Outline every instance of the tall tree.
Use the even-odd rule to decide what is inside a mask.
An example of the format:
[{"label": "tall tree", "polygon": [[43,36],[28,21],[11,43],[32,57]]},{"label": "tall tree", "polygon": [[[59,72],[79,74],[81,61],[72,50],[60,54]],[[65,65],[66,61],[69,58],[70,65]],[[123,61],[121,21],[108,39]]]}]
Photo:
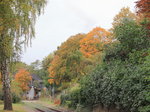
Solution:
[{"label": "tall tree", "polygon": [[41,64],[40,60],[37,60],[33,62],[29,65],[34,69],[32,70],[37,70],[41,68]]},{"label": "tall tree", "polygon": [[28,67],[29,66],[25,63],[20,61],[14,61],[16,62],[11,62],[10,65],[10,73],[13,75],[17,73],[20,69],[27,69]]},{"label": "tall tree", "polygon": [[[48,69],[50,75],[48,76],[52,79],[49,80],[50,83],[56,82],[54,83],[67,82],[68,82],[72,80],[72,78],[76,77],[79,73],[80,75],[79,68],[80,66],[75,63],[78,63],[80,59],[79,56],[80,58],[80,53],[76,53],[79,51],[80,45],[80,40],[84,38],[86,36],[83,34],[78,34],[74,36],[72,36],[58,48],[54,55],[54,58],[52,60]],[[73,72],[71,71],[75,71]],[[78,70],[78,74],[77,72]],[[75,66],[72,66],[73,65]],[[81,71],[81,68],[80,69]],[[75,72],[76,71],[76,74]]]},{"label": "tall tree", "polygon": [[112,24],[113,25],[113,29],[121,23],[122,23],[124,19],[129,19],[136,20],[137,18],[136,14],[135,14],[132,12],[131,12],[129,7],[123,7],[120,11],[114,18],[114,20]]},{"label": "tall tree", "polygon": [[142,14],[144,17],[145,18],[146,18],[149,22],[146,22],[146,24],[144,23],[149,30],[150,30],[150,4],[150,0],[138,0],[136,3],[137,10],[137,14],[140,15]]},{"label": "tall tree", "polygon": [[80,50],[83,54],[84,56],[88,58],[89,57],[91,57],[97,54],[98,53],[100,53],[103,49],[103,47],[105,44],[110,42],[110,39],[107,37],[111,34],[109,32],[102,28],[96,27],[98,28],[95,28],[90,32],[86,35],[86,37],[81,40],[80,43]]},{"label": "tall tree", "polygon": [[49,55],[45,57],[42,61],[42,67],[44,70],[48,70],[49,67],[52,60],[53,60],[54,56],[53,52],[52,54],[51,52]]},{"label": "tall tree", "polygon": [[0,69],[2,76],[3,85],[4,99],[4,110],[12,110],[12,103],[10,87],[9,70],[9,63],[14,56],[16,56],[20,54],[21,47],[20,47],[22,43],[26,44],[27,45],[34,36],[34,27],[37,16],[39,16],[43,10],[44,7],[46,3],[46,0],[0,0],[0,50]]},{"label": "tall tree", "polygon": [[138,13],[143,13],[145,16],[150,18],[150,1],[148,0],[139,0],[136,2],[137,12]]},{"label": "tall tree", "polygon": [[81,76],[86,74],[92,70],[93,65],[96,65],[97,62],[95,61],[100,61],[102,56],[102,54],[103,46],[111,42],[111,39],[109,38],[108,37],[110,33],[104,29],[102,28],[97,27],[87,34],[78,34],[74,36],[71,37],[60,46],[54,54],[54,58],[52,60],[48,69],[50,76],[49,74],[50,79],[48,80],[50,84],[57,83],[65,83],[73,81],[78,80],[82,77]]},{"label": "tall tree", "polygon": [[119,42],[120,43],[117,49],[118,49],[116,54],[120,56],[119,57],[124,60],[128,58],[129,57],[129,53],[135,52],[136,51],[140,51],[144,49],[148,49],[150,46],[150,41],[148,37],[149,31],[150,30],[148,30],[144,27],[135,22],[136,21],[130,20],[124,20],[121,25],[119,25],[115,28],[114,32],[115,36]]}]

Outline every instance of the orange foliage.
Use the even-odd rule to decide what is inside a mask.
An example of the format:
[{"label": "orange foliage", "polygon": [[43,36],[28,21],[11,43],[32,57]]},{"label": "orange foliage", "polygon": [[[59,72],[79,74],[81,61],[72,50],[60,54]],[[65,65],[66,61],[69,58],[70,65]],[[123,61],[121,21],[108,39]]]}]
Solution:
[{"label": "orange foliage", "polygon": [[60,99],[55,99],[54,102],[55,105],[60,105],[61,103]]},{"label": "orange foliage", "polygon": [[15,80],[19,83],[19,87],[24,91],[28,90],[29,89],[28,85],[29,83],[32,79],[32,78],[29,72],[24,69],[20,69],[16,75],[15,76]]},{"label": "orange foliage", "polygon": [[50,84],[57,83],[55,84],[59,83],[56,81],[56,76],[55,75],[57,71],[57,69],[56,69],[60,61],[58,60],[60,60],[59,56],[56,55],[53,60],[52,59],[51,65],[48,69],[48,71],[50,75],[48,76],[52,79],[48,79],[48,81]]},{"label": "orange foliage", "polygon": [[51,85],[52,84],[54,83],[54,79],[48,79],[48,81]]},{"label": "orange foliage", "polygon": [[[80,67],[79,65],[78,67],[76,63],[79,62],[80,59],[75,59],[76,57],[80,58],[80,54],[82,53],[79,52],[80,46],[80,40],[82,40],[85,36],[85,34],[76,34],[78,35],[71,36],[71,37],[66,40],[68,41],[63,42],[58,48],[55,52],[54,56],[52,60],[49,65],[48,71],[50,75],[49,74],[50,79],[47,81],[51,84],[55,83],[56,85],[60,84],[60,82],[64,82],[65,80],[65,82],[71,80],[71,77],[75,76],[75,72],[79,71]],[[71,61],[71,64],[72,62],[71,66],[69,65]],[[72,71],[73,71],[72,73],[68,73]]]},{"label": "orange foliage", "polygon": [[86,58],[87,56],[87,58],[92,56],[98,53],[103,50],[103,46],[111,41],[110,40],[108,37],[110,34],[109,32],[102,28],[96,27],[98,28],[95,28],[90,32],[86,35],[86,37],[81,40],[80,43],[80,50],[83,54]]}]

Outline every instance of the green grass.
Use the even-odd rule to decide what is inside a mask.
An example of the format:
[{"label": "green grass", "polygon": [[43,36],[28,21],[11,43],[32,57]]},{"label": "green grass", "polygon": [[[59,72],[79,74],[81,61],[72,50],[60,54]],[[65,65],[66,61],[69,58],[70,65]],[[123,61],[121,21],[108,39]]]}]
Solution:
[{"label": "green grass", "polygon": [[0,99],[0,105],[4,104],[3,103],[2,99],[1,101]]},{"label": "green grass", "polygon": [[39,102],[42,102],[48,104],[53,104],[52,99],[48,98],[44,97],[46,98],[43,97],[39,99]]},{"label": "green grass", "polygon": [[23,104],[19,103],[15,104],[13,104],[13,111],[4,111],[3,109],[4,105],[2,104],[0,104],[0,112],[26,112],[24,109]]}]

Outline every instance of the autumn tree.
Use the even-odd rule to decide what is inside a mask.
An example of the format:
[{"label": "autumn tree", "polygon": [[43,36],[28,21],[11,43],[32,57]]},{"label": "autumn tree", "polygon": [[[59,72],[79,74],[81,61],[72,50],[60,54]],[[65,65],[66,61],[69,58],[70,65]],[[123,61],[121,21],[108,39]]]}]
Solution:
[{"label": "autumn tree", "polygon": [[34,27],[36,19],[41,13],[46,3],[46,0],[0,0],[0,50],[0,69],[2,76],[3,85],[4,101],[4,110],[12,110],[12,103],[10,87],[9,70],[9,62],[13,59],[17,59],[20,54],[21,48],[21,44],[23,43],[27,45],[34,36]]},{"label": "autumn tree", "polygon": [[116,56],[117,58],[117,56],[121,58],[123,60],[127,60],[125,59],[129,58],[129,53],[134,53],[135,51],[139,51],[139,52],[145,49],[148,49],[150,46],[150,41],[148,37],[149,31],[150,30],[148,30],[144,27],[135,22],[136,21],[130,20],[124,20],[121,25],[119,25],[115,28],[114,32],[115,36],[119,42],[119,43],[117,50],[114,51],[116,52],[114,52]]},{"label": "autumn tree", "polygon": [[49,78],[50,76],[49,82],[52,84],[54,82],[56,83],[69,82],[74,78],[78,76],[83,68],[81,70],[81,66],[78,64],[81,59],[81,56],[79,52],[80,46],[80,40],[84,38],[86,36],[83,34],[78,34],[76,35],[71,37],[65,42],[61,44],[62,45],[58,47],[57,51],[55,51],[53,60],[52,60],[48,69],[50,75]]},{"label": "autumn tree", "polygon": [[80,43],[80,50],[83,54],[84,56],[88,58],[89,57],[91,57],[102,51],[103,51],[103,46],[111,41],[108,37],[110,33],[104,29],[102,28],[96,27],[98,28],[95,28],[90,32],[86,35],[86,37],[81,40]]},{"label": "autumn tree", "polygon": [[42,68],[45,70],[47,70],[50,65],[50,64],[52,61],[54,57],[54,54],[52,53],[50,54],[43,59],[42,62]]},{"label": "autumn tree", "polygon": [[141,13],[145,15],[145,17],[146,17],[150,18],[150,1],[148,0],[139,0],[136,2],[137,12],[137,13]]},{"label": "autumn tree", "polygon": [[86,74],[90,71],[91,71],[93,66],[96,65],[97,61],[101,59],[101,55],[97,55],[100,53],[102,53],[103,47],[104,45],[111,42],[111,40],[112,39],[108,38],[109,34],[109,32],[104,29],[100,28],[96,28],[87,34],[78,34],[69,38],[68,40],[61,44],[58,48],[54,53],[54,57],[52,60],[48,69],[50,75],[48,76],[50,77],[48,81],[49,81],[50,84],[56,83],[59,84],[65,83],[73,81],[78,80],[82,77],[81,76]]},{"label": "autumn tree", "polygon": [[41,68],[41,64],[40,60],[37,60],[33,62],[29,65],[31,66],[33,70],[37,70]]},{"label": "autumn tree", "polygon": [[54,58],[52,60],[48,69],[50,76],[49,74],[50,79],[48,80],[50,84],[57,83],[57,84],[70,82],[74,80],[79,80],[81,76],[87,74],[91,69],[92,71],[92,66],[98,62],[95,62],[101,59],[101,58],[97,55],[101,53],[102,55],[103,46],[108,43],[111,42],[111,39],[109,38],[108,37],[110,33],[104,29],[100,28],[97,27],[87,34],[78,34],[69,38],[68,40],[61,44],[55,52],[54,54]]},{"label": "autumn tree", "polygon": [[23,69],[20,69],[15,75],[15,80],[19,83],[19,87],[23,90],[21,91],[25,91],[23,92],[27,91],[29,89],[28,84],[29,86],[29,82],[33,79],[32,78],[30,74],[27,70]]},{"label": "autumn tree", "polygon": [[141,15],[145,16],[143,17],[149,21],[143,24],[147,26],[146,27],[150,30],[150,1],[148,0],[138,0],[136,3],[137,13],[139,16]]},{"label": "autumn tree", "polygon": [[131,12],[129,7],[123,7],[117,15],[115,16],[112,24],[113,28],[115,28],[117,26],[121,23],[123,23],[121,22],[125,19],[129,19],[136,20],[137,18],[136,14],[135,14],[132,12]]},{"label": "autumn tree", "polygon": [[50,64],[50,65],[48,69],[50,76],[49,74],[50,79],[48,79],[48,82],[51,84],[53,84],[57,82],[55,81],[59,82],[58,75],[56,79],[56,75],[58,74],[59,71],[60,73],[60,70],[58,70],[62,68],[59,66],[61,63],[60,57],[56,55],[53,59],[51,63]]},{"label": "autumn tree", "polygon": [[8,65],[10,65],[10,71],[11,75],[13,75],[17,73],[20,69],[27,69],[28,67],[29,66],[25,63],[20,61],[14,61],[16,62],[12,62]]}]

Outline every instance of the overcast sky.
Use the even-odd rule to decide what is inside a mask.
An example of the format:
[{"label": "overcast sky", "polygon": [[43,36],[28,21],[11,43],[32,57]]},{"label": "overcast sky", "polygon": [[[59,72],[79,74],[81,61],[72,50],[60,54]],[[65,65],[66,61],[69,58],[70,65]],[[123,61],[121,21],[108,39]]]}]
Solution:
[{"label": "overcast sky", "polygon": [[122,7],[126,7],[128,6],[133,11],[135,11],[135,6],[134,2],[138,0],[48,0],[48,3],[45,9],[45,13],[38,18],[35,28],[36,32],[36,38],[32,40],[32,47],[28,47],[24,52],[22,56],[22,61],[28,64],[35,61],[36,59],[41,60],[45,57],[50,53],[57,49],[57,45],[58,46],[67,39],[71,36],[80,33],[86,33],[93,29],[95,27],[99,26],[103,28],[107,29],[111,28],[111,24],[115,15],[119,12]]}]

